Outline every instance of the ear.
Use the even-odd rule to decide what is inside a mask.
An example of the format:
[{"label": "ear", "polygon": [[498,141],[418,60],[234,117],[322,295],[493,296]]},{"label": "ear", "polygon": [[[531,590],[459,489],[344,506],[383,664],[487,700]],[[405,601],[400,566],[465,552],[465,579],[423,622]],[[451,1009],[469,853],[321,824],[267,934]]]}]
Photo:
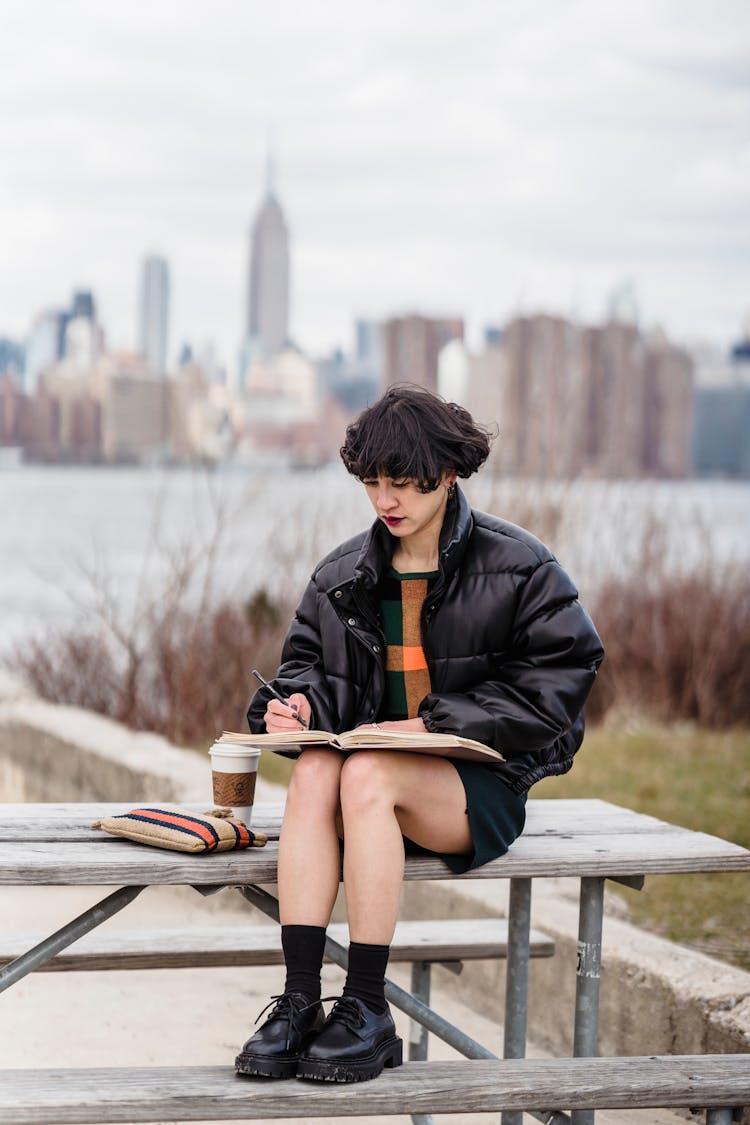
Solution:
[{"label": "ear", "polygon": [[454,470],[449,470],[444,473],[443,478],[443,482],[446,487],[451,487],[455,485],[457,478],[457,472]]}]

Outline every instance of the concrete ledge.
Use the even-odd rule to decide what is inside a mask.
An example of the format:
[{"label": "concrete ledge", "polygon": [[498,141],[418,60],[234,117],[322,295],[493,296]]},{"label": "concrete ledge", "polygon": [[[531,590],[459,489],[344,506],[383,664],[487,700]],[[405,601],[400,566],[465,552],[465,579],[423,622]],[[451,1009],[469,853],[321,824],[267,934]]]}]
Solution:
[{"label": "concrete ledge", "polygon": [[109,719],[77,708],[61,706],[30,698],[16,698],[0,702],[0,789],[14,794],[12,799],[21,801],[162,800],[211,800],[209,759],[189,750],[177,748],[158,735],[132,731]]},{"label": "concrete ledge", "polygon": [[[621,900],[608,895],[604,931],[600,1050],[611,1055],[730,1053],[750,1052],[750,974],[648,933],[628,923]],[[0,702],[0,799],[20,801],[202,800],[210,807],[210,772],[207,757],[173,746],[156,735],[133,732],[103,717],[7,692]],[[541,1047],[558,1054],[571,1053],[578,929],[577,881],[534,880],[531,925],[556,939],[556,957],[532,963],[530,977],[529,1036]],[[468,880],[404,885],[402,916],[406,918],[495,916],[507,914],[507,884]],[[478,962],[465,965],[460,984],[461,999],[481,1014],[501,1021],[504,986],[504,963]],[[284,789],[260,782],[259,800],[283,801]]]},{"label": "concrete ledge", "polygon": [[[750,1053],[750,973],[644,931],[626,921],[627,909],[621,899],[608,891],[605,896],[600,1022],[600,1054],[610,1055],[730,1053]],[[540,1048],[555,1054],[572,1053],[578,937],[578,886],[576,880],[535,879],[532,894],[532,927],[555,938],[555,958],[531,962],[529,988],[529,1035]],[[507,885],[468,880],[455,882],[405,885],[402,902],[403,917],[467,917],[507,915]],[[505,987],[505,964],[498,962],[466,963],[460,985],[464,1001],[481,1014],[501,1018]]]}]

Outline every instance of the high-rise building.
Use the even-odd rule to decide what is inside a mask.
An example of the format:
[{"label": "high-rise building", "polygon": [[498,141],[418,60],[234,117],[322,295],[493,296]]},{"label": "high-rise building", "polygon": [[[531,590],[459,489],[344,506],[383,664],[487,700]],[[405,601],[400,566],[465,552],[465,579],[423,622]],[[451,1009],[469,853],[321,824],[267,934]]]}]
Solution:
[{"label": "high-rise building", "polygon": [[150,255],[144,258],[142,265],[139,317],[139,349],[149,371],[154,374],[165,374],[167,365],[169,300],[169,268],[166,259],[158,255]]},{"label": "high-rise building", "polygon": [[384,386],[405,382],[417,384],[433,391],[437,391],[438,381],[438,356],[442,349],[450,340],[464,340],[464,323],[462,318],[438,319],[415,315],[391,318],[384,322],[382,336]]},{"label": "high-rise building", "polygon": [[515,318],[505,327],[501,343],[470,359],[468,403],[478,418],[498,421],[501,436],[493,452],[493,467],[504,473],[533,477],[568,478],[579,476],[632,478],[646,476],[680,478],[689,475],[693,393],[692,364],[688,355],[662,337],[644,338],[634,323],[612,320],[599,327],[577,327],[562,318],[542,314]]},{"label": "high-rise building", "polygon": [[290,278],[289,235],[285,217],[275,191],[272,160],[268,157],[266,194],[252,227],[249,270],[247,332],[255,353],[262,359],[270,358],[281,352],[289,341],[289,300]]},{"label": "high-rise building", "polygon": [[750,478],[750,385],[729,384],[721,386],[700,387],[696,392],[693,455],[693,465],[698,475]]},{"label": "high-rise building", "polygon": [[63,310],[47,310],[37,316],[26,340],[23,382],[25,392],[32,395],[36,392],[41,375],[59,360],[69,359],[73,367],[83,371],[90,368],[103,350],[104,344],[103,332],[97,321],[95,300],[92,292],[87,290],[74,291],[69,309]]},{"label": "high-rise building", "polygon": [[40,314],[35,320],[26,340],[23,383],[25,392],[31,396],[36,392],[40,376],[61,357],[63,330],[62,323],[64,314],[56,311],[47,311]]}]

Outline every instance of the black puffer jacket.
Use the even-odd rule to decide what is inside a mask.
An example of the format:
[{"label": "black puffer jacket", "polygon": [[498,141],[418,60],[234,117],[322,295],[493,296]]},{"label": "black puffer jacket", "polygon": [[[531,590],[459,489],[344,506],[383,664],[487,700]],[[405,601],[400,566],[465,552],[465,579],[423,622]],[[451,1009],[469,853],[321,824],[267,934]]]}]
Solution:
[{"label": "black puffer jacket", "polygon": [[[513,790],[521,794],[545,775],[567,772],[583,737],[583,706],[603,656],[602,644],[587,613],[577,600],[577,589],[547,548],[528,532],[504,520],[471,509],[458,487],[446,513],[440,540],[439,577],[423,608],[422,635],[433,690],[420,704],[419,713],[429,731],[454,732],[497,748],[507,760],[493,767]],[[384,642],[375,593],[380,576],[389,564],[394,542],[383,522],[377,520],[372,528],[338,547],[316,567],[286,638],[275,686],[284,694],[303,692],[311,702],[314,728],[340,732],[379,718],[385,693]],[[247,717],[252,731],[261,732],[269,693],[263,688],[252,699]]]}]

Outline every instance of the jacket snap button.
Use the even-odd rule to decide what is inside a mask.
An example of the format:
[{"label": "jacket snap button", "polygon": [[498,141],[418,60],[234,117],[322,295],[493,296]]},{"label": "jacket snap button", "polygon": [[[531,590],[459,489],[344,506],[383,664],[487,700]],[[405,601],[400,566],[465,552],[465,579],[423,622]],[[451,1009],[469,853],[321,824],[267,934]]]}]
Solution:
[{"label": "jacket snap button", "polygon": [[377,655],[380,651],[380,646],[376,644],[374,645],[373,646],[373,652]]},{"label": "jacket snap button", "polygon": [[348,623],[350,626],[354,626],[358,623],[357,622],[356,618],[351,617],[348,619]]},{"label": "jacket snap button", "polygon": [[343,590],[336,590],[334,594],[335,599],[336,598],[341,598],[343,594]]}]

